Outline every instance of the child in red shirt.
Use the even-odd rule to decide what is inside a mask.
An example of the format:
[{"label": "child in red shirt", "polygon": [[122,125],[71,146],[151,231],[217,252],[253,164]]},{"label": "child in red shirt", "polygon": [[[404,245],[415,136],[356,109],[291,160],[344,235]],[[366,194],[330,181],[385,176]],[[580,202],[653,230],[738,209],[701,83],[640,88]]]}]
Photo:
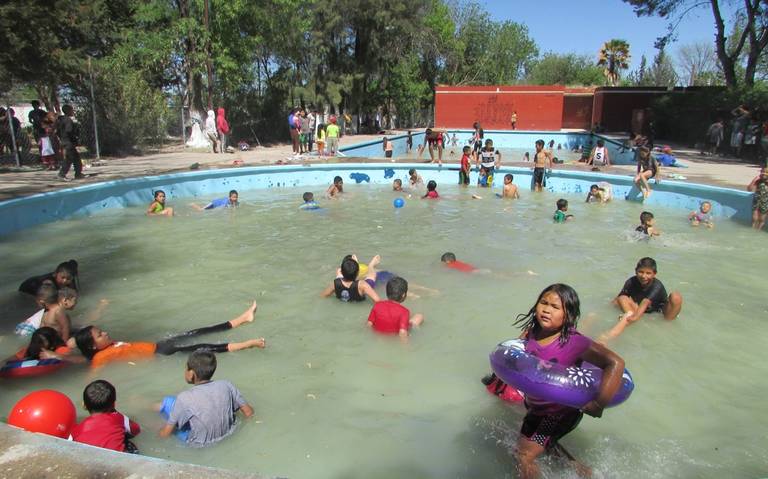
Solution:
[{"label": "child in red shirt", "polygon": [[470,181],[470,161],[471,149],[468,145],[463,147],[463,155],[461,159],[461,165],[459,173],[459,185],[469,185]]},{"label": "child in red shirt", "polygon": [[424,199],[435,199],[439,198],[439,194],[436,190],[437,185],[436,181],[432,180],[430,180],[427,185],[427,193],[421,198]]},{"label": "child in red shirt", "polygon": [[470,264],[457,260],[455,254],[450,252],[445,252],[441,258],[441,262],[445,263],[447,267],[463,272],[470,273],[476,271],[477,269],[476,267]]},{"label": "child in red shirt", "polygon": [[368,318],[368,325],[378,332],[388,334],[398,334],[403,338],[407,338],[410,327],[418,326],[423,322],[424,318],[421,313],[410,316],[410,311],[400,304],[407,298],[408,285],[407,281],[401,277],[395,276],[387,282],[386,288],[387,300],[377,302],[373,307]]},{"label": "child in red shirt", "polygon": [[115,410],[116,396],[116,391],[113,385],[104,380],[96,380],[87,385],[83,393],[84,406],[91,415],[73,428],[71,435],[72,440],[94,446],[121,452],[138,453],[137,447],[129,440],[140,433],[140,426]]}]

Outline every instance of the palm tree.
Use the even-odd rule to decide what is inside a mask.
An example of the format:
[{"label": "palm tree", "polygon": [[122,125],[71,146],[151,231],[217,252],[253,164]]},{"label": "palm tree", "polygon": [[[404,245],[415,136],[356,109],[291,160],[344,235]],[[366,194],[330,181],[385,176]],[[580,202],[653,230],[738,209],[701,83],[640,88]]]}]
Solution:
[{"label": "palm tree", "polygon": [[603,66],[605,75],[610,86],[616,86],[618,82],[620,70],[628,68],[628,63],[630,56],[629,49],[629,45],[625,40],[617,39],[613,39],[603,44],[598,57],[598,66]]}]

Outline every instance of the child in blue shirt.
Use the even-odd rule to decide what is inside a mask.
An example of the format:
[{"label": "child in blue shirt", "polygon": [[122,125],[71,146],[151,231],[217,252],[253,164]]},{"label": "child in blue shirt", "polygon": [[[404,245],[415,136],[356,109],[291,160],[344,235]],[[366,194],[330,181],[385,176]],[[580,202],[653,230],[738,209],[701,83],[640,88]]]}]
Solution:
[{"label": "child in blue shirt", "polygon": [[302,197],[304,202],[299,208],[302,210],[316,210],[321,208],[314,200],[314,196],[312,192],[305,192]]},{"label": "child in blue shirt", "polygon": [[234,208],[239,206],[238,196],[238,192],[235,190],[231,190],[228,195],[228,198],[218,198],[213,200],[205,206],[201,207],[195,203],[191,204],[192,207],[199,211],[209,210],[219,208]]}]

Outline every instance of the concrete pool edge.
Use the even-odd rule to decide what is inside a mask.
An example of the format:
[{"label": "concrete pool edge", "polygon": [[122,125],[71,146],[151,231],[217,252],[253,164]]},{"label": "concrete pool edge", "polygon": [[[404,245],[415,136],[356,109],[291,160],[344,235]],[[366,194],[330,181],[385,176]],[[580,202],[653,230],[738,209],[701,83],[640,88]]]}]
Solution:
[{"label": "concrete pool edge", "polygon": [[[104,477],[179,478],[246,479],[258,479],[266,477],[252,473],[245,473],[178,462],[147,456],[115,452],[40,434],[34,434],[0,423],[0,465],[3,469],[3,477],[34,478],[54,477],[61,478]],[[144,434],[153,434],[146,430]]]},{"label": "concrete pool edge", "polygon": [[[342,176],[345,182],[380,184],[391,183],[393,178],[406,178],[408,169],[417,168],[426,179],[436,179],[439,184],[457,184],[458,165],[443,165],[416,163],[334,163],[328,164],[266,166],[196,171],[120,179],[38,194],[0,202],[0,235],[7,235],[33,226],[67,218],[95,214],[109,209],[150,204],[153,190],[162,189],[166,191],[169,202],[222,195],[231,189],[238,189],[241,193],[256,189],[306,186],[310,187],[327,186],[335,175]],[[653,186],[654,192],[645,202],[650,207],[661,205],[693,210],[704,200],[713,202],[713,215],[748,222],[751,216],[751,193],[734,189],[672,180],[665,180]],[[642,197],[629,176],[554,169],[548,179],[547,190],[553,193],[586,194],[590,184],[605,181],[612,185],[614,198],[639,201]],[[494,185],[498,190],[504,174],[511,172],[523,192],[529,189],[532,169],[522,167],[502,167],[495,174]]]}]

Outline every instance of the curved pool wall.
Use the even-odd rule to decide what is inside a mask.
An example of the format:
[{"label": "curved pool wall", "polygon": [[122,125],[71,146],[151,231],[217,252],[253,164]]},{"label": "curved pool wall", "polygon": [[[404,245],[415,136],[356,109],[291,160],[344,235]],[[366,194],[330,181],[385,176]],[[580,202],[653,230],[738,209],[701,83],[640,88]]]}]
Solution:
[{"label": "curved pool wall", "polygon": [[[585,147],[594,146],[598,139],[602,139],[609,151],[611,162],[618,165],[636,164],[633,151],[625,149],[622,143],[615,140],[587,132],[522,131],[496,130],[485,130],[483,137],[493,139],[495,148],[528,149],[532,154],[535,150],[535,142],[540,139],[548,143],[553,139],[556,145],[560,144],[564,150],[571,150],[580,146]],[[341,154],[348,157],[383,158],[384,154],[381,139],[351,145],[340,149]],[[388,140],[393,142],[393,158],[405,156],[407,152],[406,143],[407,135],[396,135],[392,136],[382,135],[387,136]],[[456,134],[458,139],[458,148],[466,144],[473,134],[473,130],[447,130],[449,135]],[[414,148],[423,143],[424,131],[412,135]],[[426,152],[421,156],[428,157]],[[518,157],[512,161],[520,161]],[[557,156],[556,149],[553,156]]]},{"label": "curved pool wall", "polygon": [[[391,184],[394,178],[401,178],[407,184],[407,173],[410,168],[417,168],[426,180],[437,180],[439,190],[441,185],[453,185],[458,183],[458,165],[439,166],[432,164],[341,163],[300,166],[273,166],[210,170],[124,179],[87,185],[0,202],[0,235],[6,235],[36,225],[72,217],[98,214],[113,208],[149,205],[156,189],[163,189],[167,195],[167,201],[172,207],[175,202],[226,195],[230,189],[237,189],[241,194],[241,200],[247,201],[247,191],[258,189],[305,186],[316,193],[318,199],[337,174],[348,184],[362,183]],[[712,201],[714,215],[749,222],[751,217],[751,193],[732,189],[666,180],[653,186],[654,192],[645,202],[651,210],[654,205],[672,206],[688,211],[697,209],[701,201]],[[614,198],[639,201],[642,197],[629,176],[608,175],[589,172],[554,170],[548,178],[546,189],[554,193],[586,194],[591,184],[604,181],[612,185]],[[495,191],[499,191],[505,173],[513,173],[516,183],[525,191],[531,187],[532,172],[531,168],[503,167],[495,173],[494,182]],[[478,173],[472,172],[471,179],[474,185]],[[296,202],[297,206],[302,202],[297,194]]]}]

